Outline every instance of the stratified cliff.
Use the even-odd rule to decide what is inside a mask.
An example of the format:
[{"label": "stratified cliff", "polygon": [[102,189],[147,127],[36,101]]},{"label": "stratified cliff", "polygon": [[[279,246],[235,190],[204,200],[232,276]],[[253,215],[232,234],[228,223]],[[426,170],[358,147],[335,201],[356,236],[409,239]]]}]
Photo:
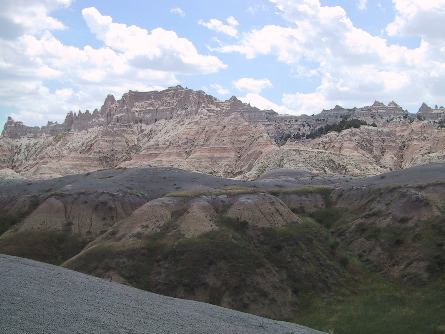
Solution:
[{"label": "stratified cliff", "polygon": [[235,97],[223,102],[203,92],[176,86],[160,92],[127,92],[119,101],[109,94],[100,110],[74,113],[70,112],[62,124],[50,122],[44,127],[29,127],[8,117],[0,140],[0,177],[9,177],[15,173],[27,178],[47,178],[97,170],[103,168],[145,166],[171,166],[226,177],[255,178],[272,169],[286,167],[304,169],[317,173],[360,175],[370,175],[435,161],[443,161],[445,156],[444,108],[433,109],[423,104],[417,115],[408,113],[393,101],[387,105],[377,101],[370,107],[347,109],[337,106],[331,110],[323,110],[320,114],[311,116],[298,116],[280,115],[270,110],[262,110],[243,103]]}]

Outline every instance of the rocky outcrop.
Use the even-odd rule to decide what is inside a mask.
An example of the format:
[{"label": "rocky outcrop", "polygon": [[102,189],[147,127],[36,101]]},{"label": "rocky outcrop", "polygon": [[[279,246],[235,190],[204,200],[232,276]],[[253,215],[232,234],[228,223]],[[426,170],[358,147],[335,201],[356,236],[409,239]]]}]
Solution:
[{"label": "rocky outcrop", "polygon": [[439,107],[436,105],[434,109],[430,107],[425,103],[423,103],[421,107],[420,107],[417,115],[418,119],[422,120],[435,121],[442,121],[441,124],[442,126],[445,120],[445,109],[443,106]]},{"label": "rocky outcrop", "polygon": [[19,179],[23,178],[19,174],[12,170],[8,168],[3,168],[5,169],[0,169],[0,180],[13,179]]},{"label": "rocky outcrop", "polygon": [[[41,128],[26,126],[9,118],[0,137],[0,169],[9,168],[25,178],[47,178],[92,171],[104,168],[145,166],[172,166],[226,177],[255,178],[272,169],[281,167],[305,169],[317,173],[361,175],[368,175],[443,159],[443,126],[445,111],[439,108],[432,109],[423,104],[417,116],[404,111],[397,103],[391,102],[387,105],[377,101],[373,105],[361,108],[345,109],[339,106],[312,116],[300,116],[280,115],[270,110],[260,110],[233,97],[225,101],[221,101],[203,92],[176,86],[163,91],[145,92],[130,91],[117,100],[112,95],[108,95],[102,107],[91,112],[68,113],[63,124],[49,122]],[[339,132],[332,131],[333,126],[347,120],[360,120],[361,124],[372,124],[374,128],[363,126]]]},{"label": "rocky outcrop", "polygon": [[2,132],[2,137],[4,137],[13,139],[17,139],[25,137],[34,137],[40,134],[40,128],[38,127],[33,127],[25,126],[22,122],[18,121],[18,122],[14,121],[11,117],[8,117],[7,121],[4,126],[4,128]]}]

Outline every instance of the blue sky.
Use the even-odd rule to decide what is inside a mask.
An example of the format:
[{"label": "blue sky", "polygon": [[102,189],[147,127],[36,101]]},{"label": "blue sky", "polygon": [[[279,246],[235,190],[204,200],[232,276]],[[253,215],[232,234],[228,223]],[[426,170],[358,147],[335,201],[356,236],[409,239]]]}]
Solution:
[{"label": "blue sky", "polygon": [[445,104],[445,0],[221,0],[165,0],[161,1],[141,0],[1,0],[0,8],[0,122],[4,122],[8,115],[29,125],[44,125],[48,120],[62,122],[67,112],[100,108],[107,94],[114,94],[118,100],[128,90],[160,90],[177,84],[197,90],[201,89],[222,100],[235,96],[260,108],[291,114],[313,114],[338,105],[349,107],[371,105],[375,99],[387,103],[393,100],[412,112],[416,112],[423,101],[432,106]]}]

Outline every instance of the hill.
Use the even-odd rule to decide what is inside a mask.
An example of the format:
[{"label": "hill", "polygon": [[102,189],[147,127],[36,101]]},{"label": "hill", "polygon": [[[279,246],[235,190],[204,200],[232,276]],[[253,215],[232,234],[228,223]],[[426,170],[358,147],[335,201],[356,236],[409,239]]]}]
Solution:
[{"label": "hill", "polygon": [[256,181],[231,180],[172,168],[125,168],[105,170],[47,180],[0,180],[0,252],[51,263],[160,294],[206,302],[270,318],[292,321],[325,331],[333,330],[337,333],[409,333],[439,333],[443,325],[445,259],[445,166],[442,162],[395,171],[373,177],[325,176],[299,170],[282,169],[269,172]]},{"label": "hill", "polygon": [[0,332],[5,333],[150,333],[156,334],[169,333],[194,333],[198,334],[215,333],[238,333],[242,334],[275,333],[316,334],[321,332],[293,324],[266,319],[206,304],[161,296],[61,268],[25,259],[0,255],[0,264],[2,271],[0,282],[2,289],[0,309]]}]

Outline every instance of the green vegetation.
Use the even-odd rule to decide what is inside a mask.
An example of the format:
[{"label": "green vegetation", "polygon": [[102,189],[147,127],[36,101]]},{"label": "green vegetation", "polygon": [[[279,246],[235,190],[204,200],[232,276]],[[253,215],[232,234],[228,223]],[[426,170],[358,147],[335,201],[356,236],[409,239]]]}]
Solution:
[{"label": "green vegetation", "polygon": [[340,132],[347,129],[354,128],[359,128],[363,125],[368,125],[368,123],[364,121],[356,119],[352,119],[348,120],[346,119],[342,119],[341,123],[330,124],[320,127],[306,135],[306,138],[311,139],[313,139],[319,137],[328,133],[329,132],[333,131]]},{"label": "green vegetation", "polygon": [[375,123],[369,124],[367,122],[357,119],[351,119],[343,118],[339,123],[329,124],[320,127],[315,129],[308,134],[302,134],[298,132],[294,134],[286,134],[281,137],[279,141],[284,143],[291,138],[295,140],[305,139],[314,139],[322,136],[332,131],[340,132],[352,128],[359,128],[364,125],[369,125],[374,127],[378,127]]},{"label": "green vegetation", "polygon": [[19,218],[8,214],[0,214],[0,236],[10,228],[16,224],[20,221]]},{"label": "green vegetation", "polygon": [[5,235],[0,241],[0,253],[22,257],[44,262],[58,265],[80,252],[82,248],[86,245],[86,241],[78,236],[70,234],[64,231],[23,231],[14,233],[9,235]]},{"label": "green vegetation", "polygon": [[331,298],[325,299],[315,298],[309,307],[304,309],[295,320],[298,323],[324,331],[331,331],[336,334],[351,334],[355,333],[366,334],[403,334],[407,333],[430,334],[444,333],[440,330],[445,324],[445,281],[439,281],[432,285],[422,288],[415,288],[401,284],[395,284],[371,274],[372,278],[366,286],[353,295],[341,291]]},{"label": "green vegetation", "polygon": [[115,176],[111,175],[104,175],[102,176],[98,176],[97,179],[105,179],[112,178]]},{"label": "green vegetation", "polygon": [[309,213],[309,216],[313,218],[325,227],[329,229],[341,218],[344,212],[342,209],[334,207],[325,207],[327,208],[323,208],[315,210]]},{"label": "green vegetation", "polygon": [[270,189],[265,191],[272,195],[289,194],[313,194],[317,193],[323,196],[323,197],[326,201],[330,201],[329,197],[333,189],[332,187],[322,186],[308,186],[299,188],[279,189]]},{"label": "green vegetation", "polygon": [[4,233],[9,229],[20,222],[24,218],[37,208],[40,204],[40,199],[37,195],[28,196],[28,202],[27,206],[28,207],[24,206],[24,211],[16,213],[15,215],[10,214],[4,211],[0,210],[0,237]]},{"label": "green vegetation", "polygon": [[184,191],[180,191],[170,192],[166,194],[165,193],[165,197],[182,197],[191,198],[208,195],[214,194],[215,193],[211,191],[199,190],[186,190]]},{"label": "green vegetation", "polygon": [[68,135],[68,131],[65,131],[57,135],[53,138],[53,141],[56,143],[60,142],[64,137]]},{"label": "green vegetation", "polygon": [[[115,271],[132,285],[143,289],[162,294],[200,300],[248,312],[252,305],[263,305],[262,315],[290,320],[295,308],[311,299],[313,293],[330,291],[332,284],[341,286],[350,283],[353,279],[341,263],[341,259],[347,257],[353,271],[358,269],[350,255],[338,251],[342,246],[326,247],[335,244],[328,231],[312,219],[308,217],[280,228],[262,228],[252,227],[245,221],[221,215],[216,221],[220,229],[192,238],[185,238],[175,230],[175,223],[169,224],[164,230],[145,237],[130,245],[107,241],[89,250],[70,264],[70,268],[99,276],[105,276],[108,271]],[[290,291],[291,295],[277,296],[283,291]],[[289,307],[283,308],[283,303]],[[286,300],[279,300],[285,296]]]},{"label": "green vegetation", "polygon": [[[102,277],[115,273],[135,287],[170,296],[198,300],[278,319],[291,321],[336,334],[394,334],[404,333],[423,334],[444,333],[445,323],[445,221],[443,201],[430,197],[432,187],[443,187],[443,182],[419,186],[391,186],[365,191],[354,202],[342,197],[348,208],[340,207],[333,200],[333,187],[320,187],[261,189],[245,187],[226,187],[212,191],[199,190],[174,192],[166,195],[184,197],[172,213],[170,221],[158,232],[147,235],[142,233],[135,242],[122,242],[117,239],[118,231],[116,227],[110,231],[107,239],[88,249],[69,262],[69,268]],[[178,220],[189,208],[190,198],[206,195],[235,195],[253,193],[266,193],[282,199],[298,216],[295,221],[281,227],[259,227],[225,215],[228,207],[218,207],[218,216],[214,221],[219,229],[191,238],[186,238],[178,230]],[[27,257],[46,262],[60,264],[82,250],[86,241],[70,232],[68,224],[64,231],[30,231],[6,234],[0,240],[0,252]],[[18,219],[0,215],[0,232],[17,223]],[[417,208],[432,208],[435,199],[438,203],[429,216],[418,217]],[[40,202],[35,197],[33,206]]]},{"label": "green vegetation", "polygon": [[215,190],[189,190],[170,192],[164,195],[166,197],[180,197],[193,198],[202,196],[221,195],[228,195],[226,196],[235,195],[247,194],[262,193],[267,193],[272,195],[289,194],[303,194],[320,193],[325,199],[329,198],[329,194],[332,192],[333,188],[329,187],[314,186],[310,186],[298,188],[290,188],[286,189],[282,188],[270,189],[262,189],[250,187],[230,186]]}]

